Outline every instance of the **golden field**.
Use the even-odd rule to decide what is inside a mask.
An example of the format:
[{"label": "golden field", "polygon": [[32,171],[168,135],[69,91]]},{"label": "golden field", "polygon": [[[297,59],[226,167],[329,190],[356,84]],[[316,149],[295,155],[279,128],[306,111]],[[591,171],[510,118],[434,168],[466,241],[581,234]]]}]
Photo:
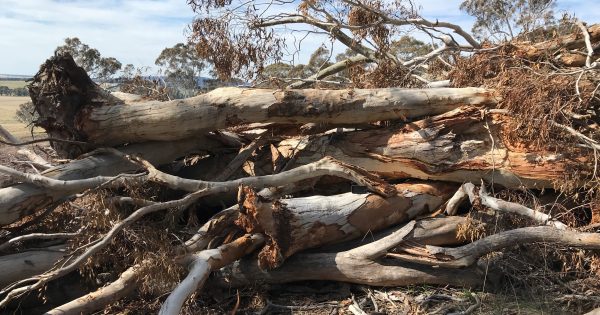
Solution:
[{"label": "golden field", "polygon": [[25,81],[20,81],[4,80],[0,80],[0,86],[6,86],[12,89],[23,87],[27,86]]},{"label": "golden field", "polygon": [[[0,96],[0,124],[4,127],[15,136],[24,141],[32,139],[30,129],[24,124],[16,120],[15,115],[20,105],[29,101],[29,97],[4,96]],[[34,130],[36,135],[39,135],[42,129],[36,128]]]}]

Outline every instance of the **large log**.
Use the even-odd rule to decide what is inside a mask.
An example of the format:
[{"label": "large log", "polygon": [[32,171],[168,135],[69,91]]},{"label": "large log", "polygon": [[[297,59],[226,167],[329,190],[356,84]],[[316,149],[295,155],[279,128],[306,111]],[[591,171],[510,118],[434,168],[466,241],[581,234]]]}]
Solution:
[{"label": "large log", "polygon": [[47,271],[63,258],[66,254],[65,250],[66,246],[62,245],[58,245],[43,249],[27,251],[10,255],[0,256],[0,289],[12,283]]},{"label": "large log", "polygon": [[[12,223],[34,212],[78,191],[54,190],[49,190],[27,183],[22,183],[0,189],[0,226]],[[112,176],[140,169],[139,165],[112,154],[101,153],[92,155],[78,160],[74,160],[69,163],[57,166],[42,173],[44,175],[55,179],[66,180],[84,179],[99,176]],[[131,145],[120,148],[124,153],[138,155],[157,165],[168,163],[179,157],[198,150],[208,150],[215,149],[221,146],[220,142],[212,140],[206,137],[168,142],[153,142]]]},{"label": "large log", "polygon": [[[225,287],[237,287],[260,283],[267,283],[272,284],[311,280],[323,280],[338,281],[379,286],[399,286],[419,284],[438,284],[471,287],[481,286],[487,277],[476,266],[455,270],[425,266],[394,260],[386,259],[387,251],[406,241],[410,241],[415,234],[424,234],[414,231],[420,229],[413,221],[388,236],[362,246],[342,252],[332,253],[299,253],[289,258],[281,267],[270,270],[265,270],[260,268],[257,260],[253,258],[240,260],[232,265],[222,268],[220,272],[215,275],[214,282]],[[420,241],[427,244],[426,237]],[[488,281],[492,275],[487,275]]]},{"label": "large log", "polygon": [[[509,128],[511,117],[503,114],[482,115],[481,111],[476,108],[463,107],[447,113],[412,123],[392,128],[348,132],[341,134],[288,139],[279,143],[277,150],[283,157],[294,160],[289,166],[306,164],[326,156],[331,156],[340,161],[366,169],[388,179],[416,178],[426,180],[438,180],[462,183],[471,182],[479,184],[481,180],[507,187],[552,188],[554,182],[563,180],[574,169],[580,169],[586,165],[581,157],[562,154],[558,148],[550,148],[546,150],[534,149],[523,143],[516,143],[506,137],[505,128]],[[270,167],[270,163],[264,168],[265,159],[259,157],[250,171],[260,174]]]},{"label": "large log", "polygon": [[240,191],[240,217],[236,222],[249,233],[262,233],[268,236],[266,245],[258,255],[261,268],[275,268],[281,265],[285,259],[302,250],[358,238],[414,218],[419,215],[438,209],[456,189],[455,185],[444,183],[412,183],[395,185],[398,195],[383,197],[373,193],[362,194],[348,193],[331,196],[314,196],[301,198],[281,199],[274,201],[264,199],[247,186]]},{"label": "large log", "polygon": [[43,65],[30,86],[30,94],[40,117],[37,124],[45,128],[50,135],[63,139],[86,141],[96,146],[107,146],[156,140],[160,141],[184,139],[218,129],[252,123],[300,124],[307,123],[342,124],[355,124],[386,120],[402,119],[439,114],[466,104],[472,105],[495,104],[496,99],[492,90],[477,88],[404,89],[399,88],[335,90],[281,90],[238,88],[220,88],[206,94],[187,99],[164,102],[151,101],[128,104],[102,90],[88,78],[84,71],[75,64],[69,55],[52,57]]}]

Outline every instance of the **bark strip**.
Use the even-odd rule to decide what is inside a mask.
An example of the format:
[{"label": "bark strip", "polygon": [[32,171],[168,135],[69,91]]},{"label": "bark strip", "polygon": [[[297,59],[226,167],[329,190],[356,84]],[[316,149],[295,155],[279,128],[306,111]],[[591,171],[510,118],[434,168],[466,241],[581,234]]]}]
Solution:
[{"label": "bark strip", "polygon": [[271,201],[262,198],[249,187],[241,188],[239,204],[241,216],[236,222],[249,233],[263,233],[268,236],[267,244],[258,255],[260,268],[275,268],[281,266],[285,259],[302,250],[362,237],[416,217],[417,216],[437,209],[448,199],[455,186],[442,183],[422,183],[418,184],[404,184],[394,185],[399,194],[386,198],[372,193],[366,194],[347,193],[333,196],[314,196],[302,198],[282,199]]},{"label": "bark strip", "polygon": [[[468,182],[479,183],[482,179],[489,183],[498,184],[510,188],[525,187],[533,189],[553,188],[555,182],[564,180],[571,170],[581,168],[586,162],[583,152],[580,157],[560,154],[550,148],[546,150],[528,148],[527,144],[517,143],[507,138],[504,130],[512,118],[503,114],[492,114],[487,117],[477,108],[464,107],[444,114],[401,126],[378,129],[346,132],[342,134],[288,139],[279,143],[277,149],[287,159],[292,159],[294,165],[303,165],[319,159],[326,155],[377,174],[387,179],[397,179],[412,178],[426,180],[438,180],[462,183]],[[259,160],[251,171],[259,174],[269,168],[261,166]]]}]

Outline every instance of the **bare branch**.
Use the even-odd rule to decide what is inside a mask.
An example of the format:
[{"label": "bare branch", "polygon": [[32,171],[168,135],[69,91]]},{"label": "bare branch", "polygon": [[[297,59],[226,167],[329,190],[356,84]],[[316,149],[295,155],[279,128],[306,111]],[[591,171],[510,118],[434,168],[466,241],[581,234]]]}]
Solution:
[{"label": "bare branch", "polygon": [[[52,165],[43,158],[31,150],[23,148],[16,152],[24,156],[34,163],[41,165],[46,168],[52,167]],[[0,136],[7,140],[1,142],[9,145],[19,144],[21,141],[13,135],[6,129],[0,124]]]},{"label": "bare branch", "polygon": [[323,69],[309,77],[304,81],[300,81],[289,85],[288,88],[296,89],[303,88],[309,86],[311,82],[310,80],[320,80],[326,77],[340,72],[354,65],[364,63],[371,62],[375,61],[371,59],[362,55],[357,55],[344,60],[338,62]]},{"label": "bare branch", "polygon": [[261,189],[267,187],[273,187],[282,186],[307,179],[319,177],[326,175],[334,176],[350,180],[362,185],[366,186],[372,191],[385,196],[389,196],[395,194],[395,189],[377,177],[362,169],[351,165],[340,162],[330,157],[326,157],[318,161],[306,165],[300,166],[294,169],[277,174],[253,177],[247,177],[225,182],[212,182],[182,178],[161,172],[149,163],[139,160],[149,172],[148,179],[165,184],[171,188],[188,191],[208,190],[212,194],[236,191],[239,186],[250,186],[256,189]]},{"label": "bare branch", "polygon": [[204,250],[191,256],[191,266],[188,275],[171,293],[162,306],[159,314],[164,315],[174,315],[179,314],[184,303],[191,294],[203,286],[208,277],[212,271],[217,270],[224,266],[228,265],[248,254],[264,243],[264,237],[259,234],[246,235],[230,243],[221,246],[215,249]]},{"label": "bare branch", "polygon": [[446,212],[451,215],[456,213],[457,208],[467,195],[473,205],[478,198],[481,202],[481,204],[495,210],[505,212],[518,214],[530,218],[539,223],[553,226],[558,229],[564,230],[568,229],[568,226],[561,222],[553,219],[548,215],[539,211],[534,210],[519,204],[505,201],[500,199],[489,196],[486,190],[483,181],[478,194],[476,193],[474,184],[469,183],[465,183],[458,189],[456,193],[448,202],[446,208]]},{"label": "bare branch", "polygon": [[583,34],[587,51],[586,60],[585,64],[587,68],[594,68],[598,65],[597,64],[591,62],[592,59],[594,54],[594,50],[591,43],[590,35],[586,27],[580,20],[576,21],[576,25],[580,28]]},{"label": "bare branch", "polygon": [[381,257],[385,255],[387,251],[395,247],[404,240],[404,239],[409,233],[413,231],[416,221],[413,220],[408,223],[398,230],[390,235],[379,240],[348,251],[348,255],[360,257],[360,258],[373,260]]},{"label": "bare branch", "polygon": [[109,304],[118,300],[128,295],[136,289],[140,280],[140,274],[143,268],[141,263],[129,268],[121,274],[118,279],[106,286],[102,287],[95,291],[57,307],[45,313],[48,315],[69,315],[90,314],[96,311],[104,308]]},{"label": "bare branch", "polygon": [[0,245],[0,251],[4,250],[8,248],[12,245],[16,243],[36,239],[57,239],[70,238],[75,236],[79,234],[79,232],[74,233],[33,233],[21,236],[15,237],[4,243]]},{"label": "bare branch", "polygon": [[547,243],[555,245],[589,249],[600,249],[600,234],[596,233],[583,233],[565,230],[560,230],[554,227],[544,226],[538,227],[530,227],[522,228],[501,232],[484,238],[463,246],[455,248],[445,248],[434,246],[425,246],[426,253],[424,257],[402,254],[387,254],[390,256],[408,261],[449,268],[461,268],[469,266],[473,264],[481,257],[489,253],[518,244],[543,243]]}]

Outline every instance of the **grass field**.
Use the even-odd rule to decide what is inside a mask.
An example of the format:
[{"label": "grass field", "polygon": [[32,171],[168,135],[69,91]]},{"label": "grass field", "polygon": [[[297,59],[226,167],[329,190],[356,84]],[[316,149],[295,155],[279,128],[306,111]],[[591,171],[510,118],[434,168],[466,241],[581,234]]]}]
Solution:
[{"label": "grass field", "polygon": [[25,81],[4,81],[0,80],[0,86],[6,86],[9,88],[13,89],[23,87],[27,86]]},{"label": "grass field", "polygon": [[[29,101],[29,97],[0,96],[0,124],[4,127],[15,136],[22,140],[31,140],[31,133],[29,128],[24,124],[16,120],[15,114],[19,107],[19,105]],[[42,130],[37,128],[34,131],[35,134],[39,134]]]}]

